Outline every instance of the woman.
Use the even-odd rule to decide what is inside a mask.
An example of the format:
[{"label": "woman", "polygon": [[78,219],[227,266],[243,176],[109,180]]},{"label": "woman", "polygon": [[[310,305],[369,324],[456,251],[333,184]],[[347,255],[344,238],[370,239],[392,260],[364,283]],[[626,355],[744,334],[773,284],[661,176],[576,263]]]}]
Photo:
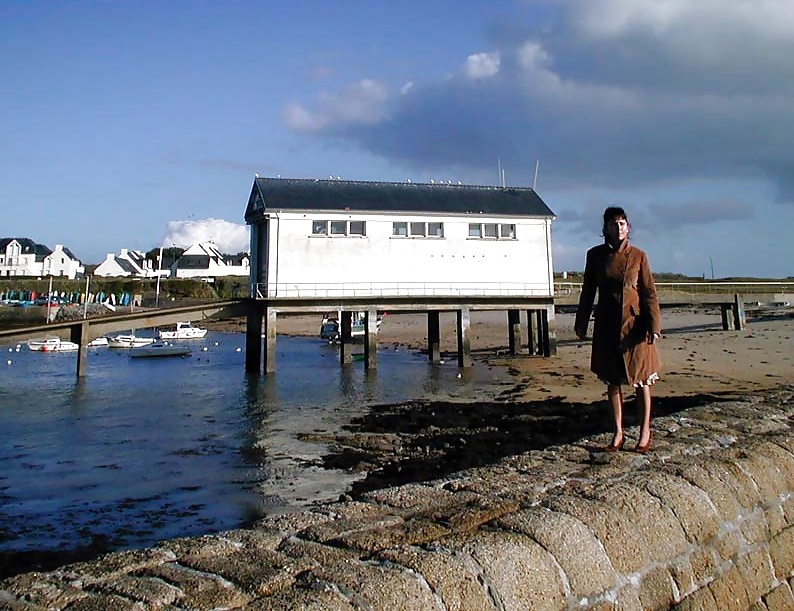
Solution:
[{"label": "woman", "polygon": [[596,307],[591,356],[591,369],[607,386],[607,395],[613,411],[615,432],[611,442],[604,450],[615,453],[624,446],[622,385],[627,384],[634,386],[643,411],[640,433],[635,451],[646,454],[651,446],[651,385],[659,379],[660,362],[655,341],[661,336],[661,319],[655,284],[645,252],[631,245],[628,238],[630,227],[625,211],[619,207],[608,207],[604,212],[602,233],[605,239],[604,244],[591,248],[587,253],[584,277],[574,328],[578,339],[585,339],[595,296],[598,290],[598,303]]}]

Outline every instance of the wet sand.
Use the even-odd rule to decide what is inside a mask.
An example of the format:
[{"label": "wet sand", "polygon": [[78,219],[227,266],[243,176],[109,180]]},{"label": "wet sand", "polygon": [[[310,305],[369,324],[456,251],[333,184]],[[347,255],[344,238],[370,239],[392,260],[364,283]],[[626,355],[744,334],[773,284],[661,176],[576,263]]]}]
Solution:
[{"label": "wet sand", "polygon": [[[603,385],[589,370],[590,344],[574,338],[572,314],[557,314],[558,355],[554,358],[507,357],[507,321],[505,312],[473,312],[470,339],[478,378],[490,380],[477,400],[417,401],[399,405],[375,406],[368,414],[350,423],[342,433],[328,435],[308,433],[305,438],[328,444],[333,450],[325,459],[325,466],[363,474],[352,486],[351,496],[386,486],[436,479],[467,468],[489,465],[506,456],[574,442],[584,437],[603,434],[604,446],[610,437],[611,419]],[[664,333],[658,345],[663,365],[660,382],[653,387],[655,417],[752,394],[770,394],[794,382],[794,317],[788,312],[748,318],[745,331],[722,331],[719,311],[668,310],[663,313]],[[386,315],[377,338],[381,348],[399,347],[423,351],[426,341],[425,315]],[[317,317],[296,317],[279,320],[279,334],[316,335],[320,326]],[[455,314],[441,314],[442,351],[450,362],[455,358]],[[634,444],[638,421],[631,391],[627,390],[625,417],[629,444]],[[591,449],[599,453],[601,445]]]}]

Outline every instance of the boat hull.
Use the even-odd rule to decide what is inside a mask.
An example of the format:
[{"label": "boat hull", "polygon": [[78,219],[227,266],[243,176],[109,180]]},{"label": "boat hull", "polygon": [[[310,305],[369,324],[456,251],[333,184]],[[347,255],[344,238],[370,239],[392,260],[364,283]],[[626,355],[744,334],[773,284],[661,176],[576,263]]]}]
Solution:
[{"label": "boat hull", "polygon": [[186,357],[191,355],[191,349],[186,347],[168,344],[167,342],[157,342],[147,345],[135,347],[130,349],[130,358],[153,358],[176,357]]}]

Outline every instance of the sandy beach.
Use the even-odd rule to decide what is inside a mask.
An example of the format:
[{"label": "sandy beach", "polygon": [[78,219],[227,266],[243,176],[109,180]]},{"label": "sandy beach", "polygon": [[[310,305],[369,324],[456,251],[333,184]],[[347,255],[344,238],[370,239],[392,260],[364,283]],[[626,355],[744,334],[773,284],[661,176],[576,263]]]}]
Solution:
[{"label": "sandy beach", "polygon": [[[656,397],[701,394],[742,394],[776,387],[794,380],[794,314],[789,311],[769,312],[762,316],[748,313],[746,329],[739,331],[722,331],[719,310],[670,309],[663,311],[664,332],[659,347],[663,367],[660,381],[654,388]],[[472,352],[477,360],[490,366],[496,377],[517,382],[521,389],[515,400],[534,401],[556,397],[573,402],[590,402],[604,396],[604,387],[589,371],[590,343],[576,340],[573,331],[573,314],[559,312],[556,316],[558,355],[552,358],[526,357],[504,357],[507,350],[507,318],[505,312],[472,312],[470,333]],[[379,349],[401,348],[421,351],[426,348],[426,316],[419,314],[387,314],[383,319],[378,338]],[[301,316],[279,317],[278,334],[318,336],[320,321],[319,316]],[[441,349],[452,360],[456,348],[455,317],[453,313],[441,313]]]}]

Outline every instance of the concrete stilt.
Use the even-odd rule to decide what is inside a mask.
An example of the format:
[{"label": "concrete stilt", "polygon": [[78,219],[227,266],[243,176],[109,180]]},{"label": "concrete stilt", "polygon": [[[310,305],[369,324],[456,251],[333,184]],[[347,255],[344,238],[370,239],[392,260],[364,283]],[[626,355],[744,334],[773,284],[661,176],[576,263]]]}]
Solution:
[{"label": "concrete stilt", "polygon": [[457,321],[457,346],[458,366],[466,368],[472,366],[471,350],[470,343],[470,309],[465,306],[456,311]]},{"label": "concrete stilt", "polygon": [[509,353],[514,356],[523,353],[523,345],[526,343],[523,341],[522,332],[523,330],[520,318],[520,310],[508,310],[508,335]]},{"label": "concrete stilt", "polygon": [[556,356],[557,352],[556,327],[555,313],[554,306],[552,305],[540,310],[541,320],[541,335],[544,345],[542,354],[547,357]]},{"label": "concrete stilt", "polygon": [[262,360],[262,325],[263,321],[261,312],[249,312],[246,317],[246,338],[245,371],[249,373],[259,373]]},{"label": "concrete stilt", "polygon": [[427,311],[427,318],[428,346],[428,358],[431,363],[440,363],[441,359],[440,346],[440,311]]},{"label": "concrete stilt", "polygon": [[264,322],[265,328],[264,332],[265,338],[264,361],[264,373],[271,373],[276,371],[276,350],[277,328],[277,312],[270,308],[265,308],[264,317]]},{"label": "concrete stilt", "polygon": [[369,308],[365,314],[365,329],[364,350],[365,370],[377,369],[377,308]]},{"label": "concrete stilt", "polygon": [[342,311],[340,314],[339,326],[340,334],[340,365],[346,365],[352,363],[352,336],[351,332],[352,326],[352,312],[348,311]]}]

